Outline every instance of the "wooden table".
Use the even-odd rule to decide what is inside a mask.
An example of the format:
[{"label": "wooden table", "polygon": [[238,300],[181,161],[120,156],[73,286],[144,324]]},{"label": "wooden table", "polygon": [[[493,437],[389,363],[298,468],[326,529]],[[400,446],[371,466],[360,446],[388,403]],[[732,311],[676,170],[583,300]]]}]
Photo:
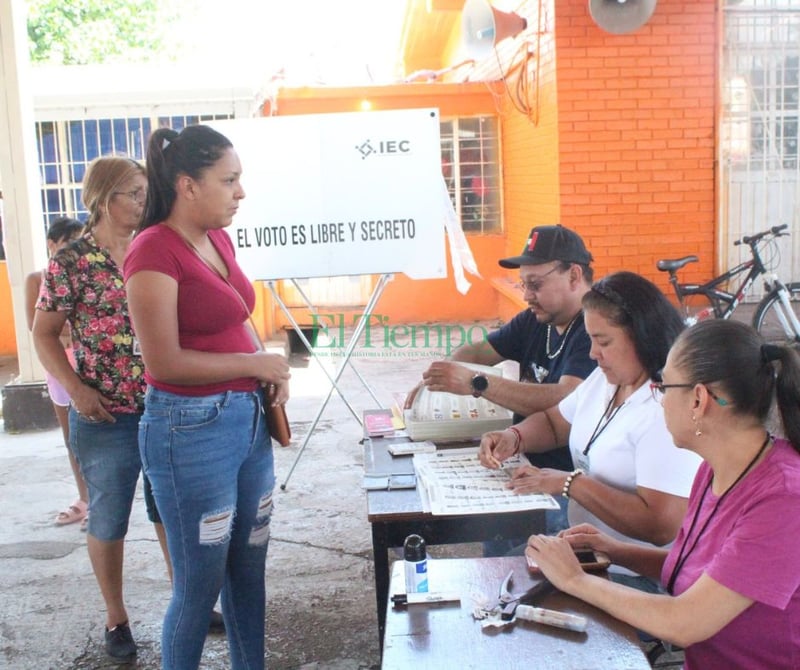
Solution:
[{"label": "wooden table", "polygon": [[[383,639],[389,583],[389,567],[388,552],[390,548],[401,547],[408,534],[416,533],[422,536],[428,545],[489,541],[527,537],[544,529],[544,510],[538,510],[507,513],[460,516],[437,516],[423,512],[421,500],[416,489],[367,492],[367,516],[371,524],[379,639]],[[364,439],[364,474],[409,474],[414,472],[412,456],[393,457],[387,450],[389,444],[408,440],[408,438],[377,438]],[[463,443],[454,446],[470,446]]]},{"label": "wooden table", "polygon": [[[537,582],[538,578],[529,575],[524,557],[499,558],[443,559],[427,561],[431,591],[457,591],[461,596],[461,602],[410,605],[387,609],[381,670],[434,669],[451,668],[485,670],[491,669],[514,670],[519,667],[528,670],[583,670],[601,668],[605,670],[649,670],[650,666],[641,648],[634,628],[575,598],[559,592],[548,594],[536,605],[588,617],[588,627],[584,634],[526,621],[517,621],[511,627],[482,629],[480,622],[472,617],[473,606],[484,599],[496,604],[500,583],[510,570],[514,570],[513,594],[523,593]],[[402,593],[404,589],[403,564],[398,560],[393,567],[391,578],[391,593]]]}]

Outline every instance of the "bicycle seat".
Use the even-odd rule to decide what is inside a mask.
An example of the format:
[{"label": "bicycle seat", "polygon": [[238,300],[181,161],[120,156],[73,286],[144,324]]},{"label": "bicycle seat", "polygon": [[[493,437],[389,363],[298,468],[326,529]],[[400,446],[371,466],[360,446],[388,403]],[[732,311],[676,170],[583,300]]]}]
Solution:
[{"label": "bicycle seat", "polygon": [[657,261],[657,269],[661,271],[666,271],[673,272],[683,267],[691,262],[696,262],[700,259],[695,255],[691,255],[676,259],[664,259]]}]

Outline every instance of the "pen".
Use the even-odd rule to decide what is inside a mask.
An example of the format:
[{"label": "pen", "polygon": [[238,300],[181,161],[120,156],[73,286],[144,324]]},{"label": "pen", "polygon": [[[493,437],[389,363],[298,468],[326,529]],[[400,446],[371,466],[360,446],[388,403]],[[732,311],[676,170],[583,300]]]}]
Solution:
[{"label": "pen", "polygon": [[418,593],[404,593],[396,594],[391,597],[391,601],[396,605],[406,605],[445,602],[460,602],[460,594],[453,592],[420,592]]},{"label": "pen", "polygon": [[582,616],[569,614],[557,611],[526,605],[519,605],[516,609],[515,616],[521,619],[553,626],[578,632],[585,632],[587,625],[587,619]]}]

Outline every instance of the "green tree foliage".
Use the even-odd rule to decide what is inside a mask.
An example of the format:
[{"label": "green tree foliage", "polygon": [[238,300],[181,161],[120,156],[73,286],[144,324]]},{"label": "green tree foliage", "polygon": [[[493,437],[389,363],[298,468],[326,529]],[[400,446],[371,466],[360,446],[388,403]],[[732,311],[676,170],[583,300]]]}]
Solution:
[{"label": "green tree foliage", "polygon": [[71,65],[99,63],[144,62],[164,59],[172,45],[165,39],[176,16],[173,3],[162,0],[27,0],[27,24],[31,62]]}]

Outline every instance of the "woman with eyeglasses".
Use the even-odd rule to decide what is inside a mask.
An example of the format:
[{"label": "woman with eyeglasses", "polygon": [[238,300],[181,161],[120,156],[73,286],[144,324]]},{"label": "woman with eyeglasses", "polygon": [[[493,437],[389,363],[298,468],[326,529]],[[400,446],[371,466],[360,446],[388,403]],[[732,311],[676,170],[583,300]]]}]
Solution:
[{"label": "woman with eyeglasses", "polygon": [[[750,326],[725,319],[700,322],[678,338],[670,353],[659,384],[667,425],[677,446],[704,458],[691,491],[688,510],[672,549],[668,550],[629,546],[585,524],[565,531],[563,539],[532,535],[526,551],[555,586],[661,638],[685,647],[685,670],[716,668],[758,670],[791,670],[800,666],[800,513],[800,358],[794,349],[766,344]],[[583,573],[574,558],[570,546],[589,546],[609,555],[614,562],[661,580],[668,594],[643,594]],[[766,427],[772,406],[777,404],[784,437],[773,437]]]},{"label": "woman with eyeglasses", "polygon": [[[142,214],[147,185],[144,168],[132,158],[111,156],[98,158],[89,165],[83,181],[82,201],[90,214],[81,237],[51,257],[43,279],[32,330],[36,352],[45,369],[63,386],[72,402],[69,411],[69,447],[75,455],[89,490],[88,552],[106,606],[105,648],[109,655],[123,659],[136,653],[123,596],[123,565],[124,543],[141,464],[138,448],[138,426],[143,407],[145,387],[142,358],[135,350],[122,273],[123,261]],[[66,322],[69,322],[75,357],[74,370],[59,339]]]},{"label": "woman with eyeglasses", "polygon": [[[480,458],[485,467],[496,468],[507,458],[521,452],[543,452],[568,443],[576,469],[571,472],[525,466],[516,469],[509,486],[518,493],[546,493],[567,498],[569,525],[590,522],[617,539],[629,539],[644,544],[664,546],[674,539],[686,509],[688,494],[700,460],[695,455],[675,448],[666,427],[662,408],[648,388],[664,364],[670,347],[684,326],[677,312],[655,285],[635,273],[617,272],[595,283],[583,298],[584,320],[591,343],[590,356],[597,361],[597,369],[557,406],[531,416],[506,431],[486,433],[481,440]],[[611,566],[612,578],[655,591],[658,585],[620,566]]]}]

